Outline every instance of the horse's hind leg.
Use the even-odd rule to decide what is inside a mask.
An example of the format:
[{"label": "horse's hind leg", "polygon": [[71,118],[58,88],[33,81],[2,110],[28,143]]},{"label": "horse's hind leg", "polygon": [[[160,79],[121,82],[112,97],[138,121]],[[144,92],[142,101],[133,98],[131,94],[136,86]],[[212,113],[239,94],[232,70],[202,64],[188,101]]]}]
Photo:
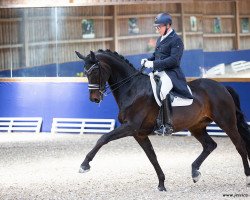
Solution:
[{"label": "horse's hind leg", "polygon": [[[250,169],[248,161],[248,157],[246,147],[246,145],[239,133],[237,128],[236,125],[232,126],[233,125],[229,126],[231,125],[223,126],[219,121],[218,123],[216,122],[221,128],[221,129],[225,131],[235,146],[242,159],[244,168],[244,171],[246,176],[247,182],[247,186],[250,187]],[[230,123],[228,124],[232,124],[234,123]]]},{"label": "horse's hind leg", "polygon": [[199,169],[204,160],[208,157],[208,156],[217,146],[216,142],[209,136],[206,130],[206,127],[201,128],[191,129],[190,131],[195,138],[201,143],[203,147],[203,151],[202,152],[198,157],[192,164],[192,177],[195,184],[200,178],[201,174],[199,171]]},{"label": "horse's hind leg", "polygon": [[161,191],[166,191],[166,189],[164,185],[165,177],[165,176],[157,160],[157,158],[152,145],[148,137],[143,138],[135,137],[136,140],[142,148],[146,154],[151,163],[155,169],[156,172],[158,177],[159,181],[158,189]]}]

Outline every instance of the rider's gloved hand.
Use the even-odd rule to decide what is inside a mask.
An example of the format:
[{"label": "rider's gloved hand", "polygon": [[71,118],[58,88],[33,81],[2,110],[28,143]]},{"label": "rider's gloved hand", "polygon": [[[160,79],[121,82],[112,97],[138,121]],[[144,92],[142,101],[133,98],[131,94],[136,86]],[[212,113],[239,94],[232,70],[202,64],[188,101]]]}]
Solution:
[{"label": "rider's gloved hand", "polygon": [[157,71],[156,71],[152,74],[157,75],[160,73]]},{"label": "rider's gloved hand", "polygon": [[146,68],[153,68],[153,61],[146,61],[144,65]]},{"label": "rider's gloved hand", "polygon": [[141,61],[141,66],[143,66],[146,61],[149,61],[145,58],[144,57]]}]

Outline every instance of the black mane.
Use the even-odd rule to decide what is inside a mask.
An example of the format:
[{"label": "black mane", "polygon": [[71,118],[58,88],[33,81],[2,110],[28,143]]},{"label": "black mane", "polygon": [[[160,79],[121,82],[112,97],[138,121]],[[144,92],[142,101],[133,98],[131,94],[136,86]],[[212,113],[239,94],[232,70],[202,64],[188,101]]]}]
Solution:
[{"label": "black mane", "polygon": [[113,53],[112,51],[108,49],[104,50],[102,49],[100,49],[96,52],[100,53],[104,53],[108,55],[113,56],[119,59],[125,63],[126,64],[132,67],[133,68],[135,68],[126,58],[115,51]]}]

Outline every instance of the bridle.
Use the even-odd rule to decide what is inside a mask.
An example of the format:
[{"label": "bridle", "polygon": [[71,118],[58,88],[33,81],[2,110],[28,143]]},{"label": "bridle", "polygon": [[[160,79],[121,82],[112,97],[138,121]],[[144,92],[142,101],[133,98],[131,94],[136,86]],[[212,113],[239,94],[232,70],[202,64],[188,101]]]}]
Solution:
[{"label": "bridle", "polygon": [[88,87],[88,89],[91,90],[95,90],[99,89],[97,90],[101,91],[101,72],[100,68],[99,61],[98,62],[92,65],[88,70],[84,69],[84,73],[87,75],[90,75],[91,73],[94,69],[98,69],[99,71],[99,83],[97,84],[90,84],[89,82]]},{"label": "bridle", "polygon": [[[141,69],[130,76],[125,78],[118,82],[111,85],[106,85],[106,83],[103,87],[101,84],[102,82],[101,71],[101,67],[102,67],[99,61],[98,62],[94,64],[87,70],[84,69],[84,71],[86,75],[90,75],[91,73],[94,69],[98,69],[99,71],[99,83],[97,84],[88,84],[88,89],[91,90],[97,90],[102,94],[105,96],[106,96],[114,91],[118,89],[127,83],[133,78],[138,75],[142,73],[142,71],[146,68],[143,66],[142,65]],[[109,91],[106,90],[110,89],[109,90]]]}]

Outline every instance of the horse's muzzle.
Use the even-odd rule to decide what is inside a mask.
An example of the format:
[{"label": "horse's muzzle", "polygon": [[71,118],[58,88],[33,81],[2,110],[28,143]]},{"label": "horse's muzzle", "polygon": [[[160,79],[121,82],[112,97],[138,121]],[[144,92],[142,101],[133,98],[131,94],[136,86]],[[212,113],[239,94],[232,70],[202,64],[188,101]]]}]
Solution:
[{"label": "horse's muzzle", "polygon": [[100,102],[100,99],[96,98],[94,98],[90,100],[93,102],[98,103]]},{"label": "horse's muzzle", "polygon": [[102,99],[102,94],[98,91],[92,91],[90,94],[90,100],[91,102],[100,103],[100,102]]}]

